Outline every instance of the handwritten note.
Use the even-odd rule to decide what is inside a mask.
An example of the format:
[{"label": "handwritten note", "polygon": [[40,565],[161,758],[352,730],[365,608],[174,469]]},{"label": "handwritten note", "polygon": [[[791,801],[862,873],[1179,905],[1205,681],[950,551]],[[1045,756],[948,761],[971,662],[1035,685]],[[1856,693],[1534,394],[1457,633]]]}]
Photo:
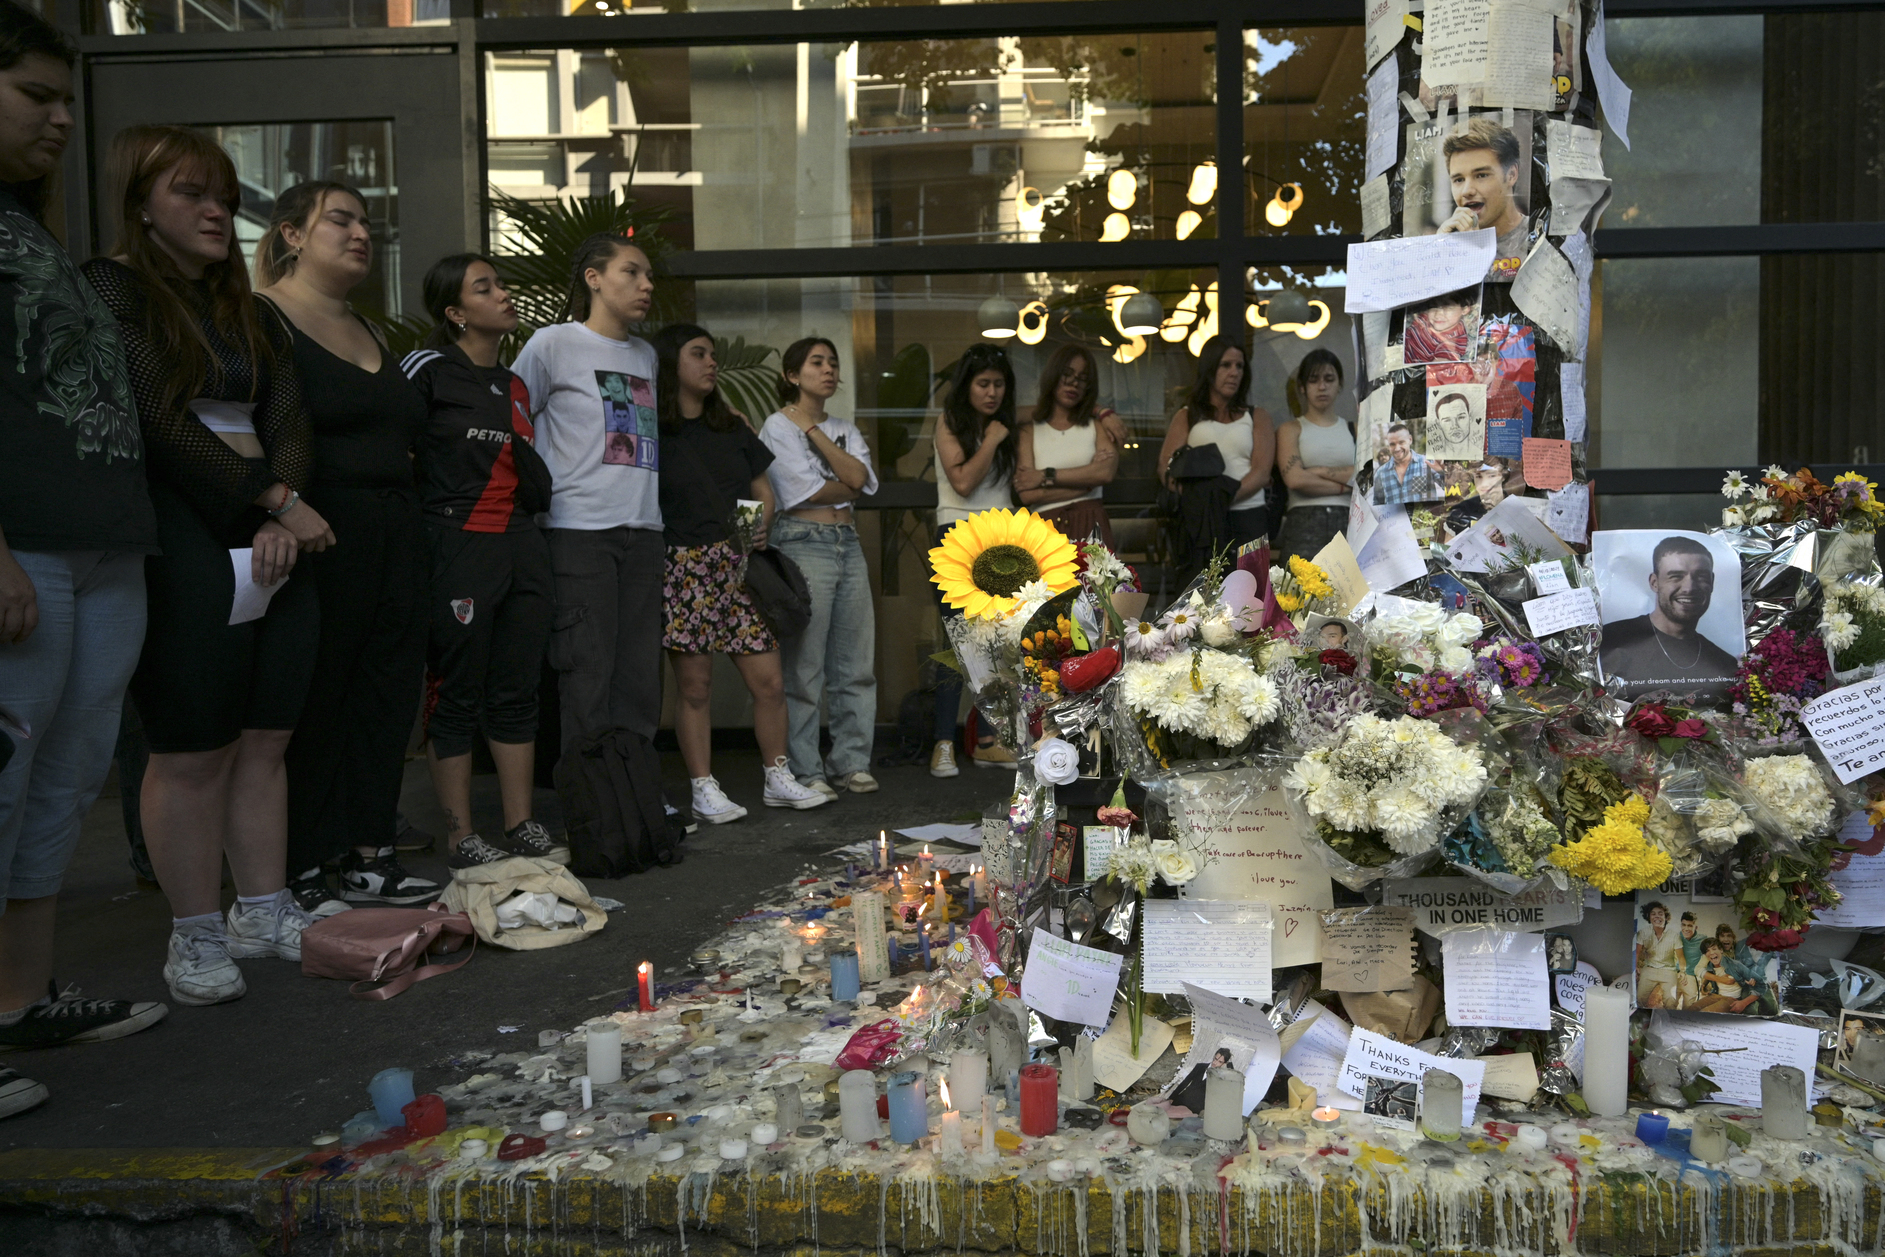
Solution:
[{"label": "handwritten note", "polygon": [[1554,534],[1568,543],[1583,544],[1588,538],[1590,488],[1588,483],[1571,483],[1548,495],[1546,522]]},{"label": "handwritten note", "polygon": [[1885,764],[1885,676],[1832,691],[1804,705],[1800,715],[1803,723],[1843,784],[1849,784]]},{"label": "handwritten note", "polygon": [[1424,554],[1416,537],[1406,506],[1381,507],[1367,542],[1356,554],[1358,568],[1369,589],[1390,590],[1427,575]]},{"label": "handwritten note", "polygon": [[1481,282],[1495,258],[1497,233],[1491,227],[1476,231],[1422,236],[1349,245],[1347,255],[1348,286],[1345,298],[1345,312],[1358,313],[1389,310]]},{"label": "handwritten note", "polygon": [[1383,173],[1365,181],[1360,190],[1363,239],[1371,239],[1389,228],[1391,221],[1389,175]]},{"label": "handwritten note", "polygon": [[1549,557],[1561,557],[1571,551],[1546,525],[1532,504],[1537,500],[1520,497],[1507,497],[1449,545],[1448,560],[1458,571],[1483,572],[1516,558],[1513,547],[1518,543]]},{"label": "handwritten note", "polygon": [[1489,49],[1490,0],[1428,0],[1423,15],[1422,48],[1422,81],[1430,87],[1478,85],[1484,80]]},{"label": "handwritten note", "polygon": [[1338,1081],[1339,1088],[1353,1095],[1365,1095],[1369,1077],[1421,1084],[1426,1069],[1442,1069],[1463,1080],[1463,1111],[1470,1115],[1479,1101],[1486,1067],[1481,1061],[1436,1056],[1402,1044],[1384,1035],[1358,1028],[1352,1032]]},{"label": "handwritten note", "polygon": [[1084,826],[1083,831],[1084,871],[1085,880],[1093,881],[1105,876],[1110,866],[1117,831],[1112,826]]},{"label": "handwritten note", "polygon": [[1568,1012],[1581,1016],[1584,1004],[1584,994],[1589,987],[1603,985],[1603,981],[1597,970],[1587,962],[1580,962],[1575,972],[1554,975],[1555,994],[1559,1006]]},{"label": "handwritten note", "polygon": [[1100,1085],[1116,1092],[1123,1092],[1137,1082],[1160,1057],[1175,1037],[1175,1027],[1154,1017],[1146,1017],[1142,1021],[1139,1051],[1135,1057],[1131,1049],[1131,1029],[1128,1017],[1121,1013],[1093,1045],[1093,1076]]},{"label": "handwritten note", "polygon": [[1774,1065],[1790,1065],[1803,1070],[1811,1093],[1816,1072],[1819,1031],[1813,1028],[1755,1018],[1658,1010],[1652,1015],[1651,1034],[1668,1043],[1692,1038],[1713,1051],[1704,1058],[1719,1090],[1705,1099],[1715,1103],[1759,1106],[1762,1102],[1760,1075],[1763,1070]]},{"label": "handwritten note", "polygon": [[1541,934],[1489,929],[1452,932],[1443,939],[1446,1011],[1449,1024],[1546,1030],[1550,1028],[1549,995],[1545,939]]},{"label": "handwritten note", "polygon": [[1346,615],[1369,591],[1369,585],[1345,536],[1338,533],[1311,561],[1324,570],[1334,588],[1337,616]]},{"label": "handwritten note", "polygon": [[1558,490],[1571,481],[1573,474],[1572,446],[1569,440],[1527,437],[1522,439],[1523,468],[1526,484],[1532,487],[1548,490]]},{"label": "handwritten note", "polygon": [[[1838,928],[1871,928],[1885,925],[1885,853],[1869,855],[1859,852],[1851,855],[1845,868],[1831,871],[1828,875],[1830,881],[1842,894],[1842,902],[1834,909],[1819,908],[1816,912],[1816,923]],[[1844,844],[1868,843],[1873,837],[1873,826],[1867,813],[1859,810],[1847,818],[1839,836]]]},{"label": "handwritten note", "polygon": [[1542,236],[1518,270],[1510,294],[1517,307],[1560,347],[1575,350],[1578,326],[1578,280],[1571,263],[1548,238]]},{"label": "handwritten note", "polygon": [[1262,899],[1273,911],[1272,964],[1279,967],[1320,961],[1320,912],[1333,907],[1333,887],[1325,866],[1305,848],[1281,789],[1255,790],[1249,771],[1233,771],[1187,774],[1179,778],[1174,810],[1174,823],[1207,858],[1196,877],[1179,892],[1184,900],[1244,901]]},{"label": "handwritten note", "polygon": [[1587,56],[1592,70],[1593,83],[1605,119],[1626,148],[1630,148],[1628,126],[1633,92],[1616,74],[1608,60],[1604,10],[1599,0],[1586,45]]},{"label": "handwritten note", "polygon": [[1429,935],[1444,936],[1453,931],[1482,927],[1540,932],[1581,921],[1583,912],[1581,890],[1560,890],[1548,882],[1518,896],[1505,896],[1467,876],[1391,880],[1385,883],[1383,903],[1414,909],[1418,928]]},{"label": "handwritten note", "polygon": [[1365,35],[1365,58],[1368,65],[1373,66],[1394,49],[1406,33],[1406,0],[1369,0],[1366,16]]},{"label": "handwritten note", "polygon": [[1510,1054],[1472,1058],[1484,1066],[1483,1089],[1486,1094],[1513,1100],[1529,1100],[1538,1089],[1539,1081],[1536,1059],[1530,1052],[1517,1052]]},{"label": "handwritten note", "polygon": [[1539,110],[1552,109],[1556,96],[1553,80],[1554,56],[1554,14],[1520,0],[1496,0],[1490,5],[1486,29],[1487,49],[1483,84],[1479,99],[1484,106]]},{"label": "handwritten note", "polygon": [[1607,180],[1601,157],[1601,131],[1554,119],[1546,119],[1546,148],[1549,177],[1553,187],[1559,179]]},{"label": "handwritten note", "polygon": [[1563,561],[1553,561],[1531,564],[1526,568],[1536,592],[1541,595],[1555,594],[1569,590],[1572,586]]},{"label": "handwritten note", "polygon": [[1123,957],[1057,938],[1037,926],[1028,952],[1027,965],[1023,975],[1021,997],[1023,1004],[1055,1019],[1096,1026],[1105,1025],[1110,1014]]},{"label": "handwritten note", "polygon": [[1281,1049],[1278,1035],[1263,1010],[1188,983],[1183,990],[1192,1009],[1193,1044],[1174,1079],[1183,1079],[1195,1065],[1211,1063],[1213,1053],[1222,1045],[1232,1046],[1232,1063],[1246,1075],[1242,1113],[1249,1114],[1268,1091],[1280,1061]]},{"label": "handwritten note", "polygon": [[1578,627],[1598,625],[1600,621],[1593,591],[1586,588],[1576,588],[1544,597],[1528,600],[1522,606],[1534,638],[1539,638]]},{"label": "handwritten note", "polygon": [[1385,62],[1368,75],[1366,83],[1367,129],[1365,164],[1365,178],[1372,179],[1393,167],[1397,159],[1400,128],[1399,123],[1398,69],[1394,62]]},{"label": "handwritten note", "polygon": [[1323,914],[1322,985],[1330,990],[1369,992],[1402,990],[1413,986],[1413,913],[1404,907],[1339,908]]},{"label": "handwritten note", "polygon": [[1302,1028],[1284,1052],[1281,1065],[1291,1074],[1315,1089],[1320,1104],[1348,1110],[1358,1110],[1363,1106],[1361,1097],[1343,1092],[1338,1085],[1352,1027],[1343,1018],[1311,999],[1305,1002],[1290,1030]]},{"label": "handwritten note", "polygon": [[270,586],[259,584],[253,579],[252,548],[229,550],[234,576],[234,592],[228,624],[232,626],[262,618],[275,594],[283,588],[288,576]]},{"label": "handwritten note", "polygon": [[1145,902],[1143,989],[1161,993],[1181,993],[1186,981],[1232,997],[1268,1002],[1272,993],[1272,915],[1267,902],[1155,901]]}]

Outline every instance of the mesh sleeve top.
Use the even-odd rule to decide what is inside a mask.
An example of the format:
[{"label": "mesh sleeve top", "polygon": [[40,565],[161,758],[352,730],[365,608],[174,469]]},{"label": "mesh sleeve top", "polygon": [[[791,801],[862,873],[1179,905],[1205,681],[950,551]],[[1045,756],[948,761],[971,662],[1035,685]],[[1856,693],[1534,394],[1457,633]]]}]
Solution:
[{"label": "mesh sleeve top", "polygon": [[250,362],[245,344],[211,322],[208,288],[200,284],[183,285],[179,293],[195,315],[215,361],[200,396],[221,401],[254,402],[253,426],[267,457],[259,464],[243,457],[206,426],[188,405],[168,404],[164,396],[165,366],[151,336],[144,282],[130,267],[101,257],[84,265],[84,274],[120,323],[151,476],[173,487],[210,521],[233,519],[277,481],[299,491],[307,489],[312,473],[310,430],[292,365],[293,346],[279,320],[264,312],[259,322],[275,357],[271,368]]}]

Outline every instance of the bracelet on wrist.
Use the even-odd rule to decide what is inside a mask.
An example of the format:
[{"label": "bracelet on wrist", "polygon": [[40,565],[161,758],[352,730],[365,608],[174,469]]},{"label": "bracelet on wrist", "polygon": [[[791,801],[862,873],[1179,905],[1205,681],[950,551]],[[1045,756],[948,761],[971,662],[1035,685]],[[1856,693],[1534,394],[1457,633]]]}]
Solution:
[{"label": "bracelet on wrist", "polygon": [[287,487],[286,492],[287,496],[280,506],[266,512],[270,518],[278,518],[289,510],[300,501],[299,492]]}]

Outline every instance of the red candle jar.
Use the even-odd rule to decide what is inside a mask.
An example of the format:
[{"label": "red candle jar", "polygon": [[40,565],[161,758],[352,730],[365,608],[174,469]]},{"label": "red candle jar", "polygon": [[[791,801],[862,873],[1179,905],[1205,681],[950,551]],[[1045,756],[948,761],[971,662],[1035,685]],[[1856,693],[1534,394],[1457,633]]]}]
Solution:
[{"label": "red candle jar", "polygon": [[1020,1094],[1020,1128],[1023,1135],[1033,1137],[1049,1136],[1056,1132],[1058,1121],[1058,1072],[1054,1067],[1044,1064],[1029,1064],[1019,1070]]}]

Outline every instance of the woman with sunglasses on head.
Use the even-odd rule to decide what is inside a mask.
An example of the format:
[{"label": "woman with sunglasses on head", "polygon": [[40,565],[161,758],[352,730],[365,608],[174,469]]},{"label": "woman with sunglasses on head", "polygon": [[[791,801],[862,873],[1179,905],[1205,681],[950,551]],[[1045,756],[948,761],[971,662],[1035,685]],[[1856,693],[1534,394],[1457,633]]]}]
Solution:
[{"label": "woman with sunglasses on head", "polygon": [[775,456],[720,394],[713,336],[698,325],[682,323],[667,326],[652,339],[661,366],[658,386],[664,454],[661,489],[667,548],[664,644],[677,681],[676,734],[689,776],[692,809],[697,820],[718,825],[746,816],[746,808],[729,800],[711,771],[711,710],[713,654],[729,656],[753,697],[753,727],[764,765],[762,802],[767,806],[808,809],[831,802],[831,796],[798,783],[786,756],[788,720],[779,643],[738,579],[743,554],[732,542],[730,523],[742,498],[760,504],[751,542],[763,550],[774,513],[774,497],[767,471]]},{"label": "woman with sunglasses on head", "polygon": [[[1203,346],[1187,404],[1173,415],[1157,465],[1161,481],[1181,495],[1180,515],[1182,536],[1181,574],[1187,580],[1227,546],[1233,549],[1268,536],[1266,493],[1274,465],[1276,433],[1268,412],[1248,405],[1249,370],[1247,353],[1239,344],[1223,336],[1213,336]],[[1217,477],[1182,477],[1177,466],[1180,449],[1215,446],[1224,468]]]},{"label": "woman with sunglasses on head", "polygon": [[1056,350],[1041,373],[1039,397],[1031,421],[1020,428],[1014,486],[1019,501],[1049,521],[1078,546],[1095,533],[1109,549],[1114,545],[1110,521],[1102,503],[1104,486],[1111,483],[1118,470],[1120,445],[1117,416],[1109,409],[1097,408],[1098,370],[1092,354],[1081,345],[1067,343]]},{"label": "woman with sunglasses on head", "polygon": [[[118,133],[111,154],[121,220],[113,255],[86,263],[85,274],[121,323],[147,453],[162,553],[146,561],[150,624],[132,691],[152,749],[141,792],[141,818],[152,863],[174,914],[165,977],[176,1000],[196,1006],[240,998],[247,988],[233,959],[270,956],[299,961],[301,931],[312,920],[286,885],[287,789],[283,757],[307,696],[320,640],[318,586],[307,575],[291,575],[299,556],[335,545],[335,532],[302,493],[310,487],[313,461],[308,420],[293,367],[293,345],[281,322],[257,308],[233,227],[240,191],[233,163],[215,141],[185,127],[137,126]],[[242,579],[269,596],[259,617],[230,624],[237,583],[231,550],[250,552]],[[227,859],[238,895],[226,918],[219,911],[222,864]]]},{"label": "woman with sunglasses on head", "polygon": [[[811,336],[792,343],[783,354],[777,392],[781,407],[766,419],[759,436],[775,458],[766,469],[779,510],[767,542],[802,570],[811,592],[812,618],[806,630],[785,644],[783,661],[789,726],[788,762],[797,783],[834,799],[841,789],[864,794],[880,788],[870,772],[876,714],[874,606],[864,556],[856,536],[853,501],[879,488],[866,440],[852,421],[827,414],[826,407],[840,385],[839,359],[832,341]],[[833,745],[828,760],[820,755],[820,703],[829,717]]]},{"label": "woman with sunglasses on head", "polygon": [[[969,347],[955,366],[934,431],[934,455],[938,503],[934,541],[940,546],[943,536],[959,522],[984,510],[1012,508],[1011,489],[1019,462],[1019,426],[1016,420],[1015,377],[1009,357],[1001,347],[979,343]],[[962,676],[953,669],[944,668],[937,690],[930,770],[934,777],[953,777],[959,772],[954,756],[957,711],[961,700]],[[979,736],[972,756],[978,768],[1013,768],[1015,757],[984,730]],[[939,603],[944,618],[961,614]]]},{"label": "woman with sunglasses on head", "polygon": [[[441,258],[426,274],[421,292],[435,327],[423,346],[407,356],[401,366],[423,403],[427,416],[415,464],[428,559],[426,582],[427,750],[432,779],[447,826],[447,861],[454,869],[509,856],[541,857],[566,864],[570,854],[533,816],[539,681],[555,603],[550,552],[535,517],[551,505],[551,476],[532,445],[531,400],[524,383],[500,362],[500,345],[518,326],[518,313],[492,259],[467,252]],[[490,840],[479,836],[471,812],[472,751],[478,735],[485,737],[498,777],[502,827]]]},{"label": "woman with sunglasses on head", "polygon": [[[310,558],[305,569],[320,591],[321,629],[314,679],[287,753],[291,889],[303,908],[318,917],[345,909],[346,901],[400,905],[420,904],[438,896],[439,884],[405,873],[393,847],[407,744],[417,712],[425,642],[421,600],[425,566],[411,456],[425,420],[424,407],[377,336],[346,300],[372,269],[370,226],[364,197],[345,184],[310,180],[281,192],[254,259],[258,294],[292,335],[292,361],[312,431],[314,474],[306,494],[348,543]],[[340,901],[328,889],[324,867],[337,859],[342,886]]]}]

